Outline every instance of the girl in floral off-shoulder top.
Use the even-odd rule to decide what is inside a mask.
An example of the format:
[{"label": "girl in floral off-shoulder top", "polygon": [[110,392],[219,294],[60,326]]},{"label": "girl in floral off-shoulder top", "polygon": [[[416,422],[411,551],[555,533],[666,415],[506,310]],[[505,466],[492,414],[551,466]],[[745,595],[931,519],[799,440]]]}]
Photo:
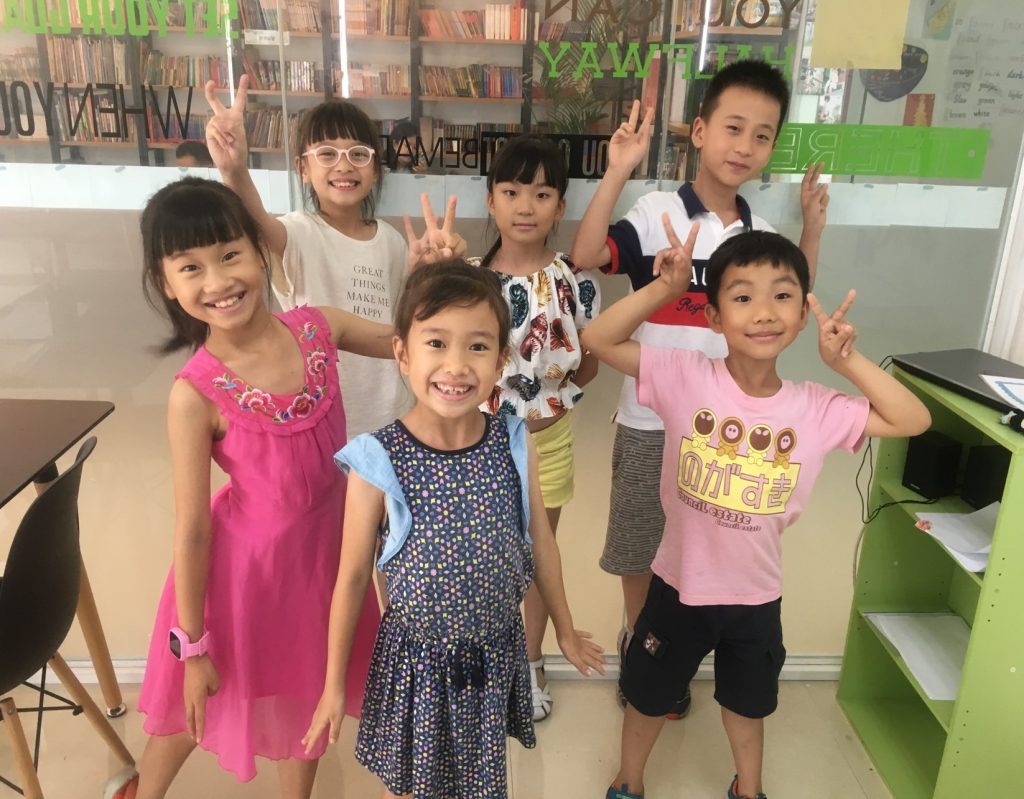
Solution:
[{"label": "girl in floral off-shoulder top", "polygon": [[[491,413],[524,417],[539,452],[539,473],[543,500],[552,530],[556,530],[562,508],[573,496],[574,466],[571,409],[583,394],[581,388],[596,375],[597,363],[580,345],[579,333],[597,314],[600,301],[596,283],[585,274],[578,275],[566,256],[548,249],[547,240],[564,211],[568,177],[562,153],[552,141],[534,136],[521,136],[509,140],[496,154],[488,178],[488,206],[500,235],[485,257],[469,261],[498,273],[511,316],[510,355],[498,382],[484,407]],[[541,647],[549,615],[537,591],[531,588],[525,599],[525,625],[533,692],[534,720],[548,717],[552,704],[544,676]]]}]

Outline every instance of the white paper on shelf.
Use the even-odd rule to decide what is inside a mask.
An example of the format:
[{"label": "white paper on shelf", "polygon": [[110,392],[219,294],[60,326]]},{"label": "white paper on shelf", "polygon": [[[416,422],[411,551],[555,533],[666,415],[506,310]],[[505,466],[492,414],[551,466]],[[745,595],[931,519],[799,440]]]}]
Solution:
[{"label": "white paper on shelf", "polygon": [[917,514],[918,519],[928,523],[926,532],[940,542],[947,551],[965,568],[973,572],[980,572],[986,568],[996,522],[1000,506],[998,501],[970,514],[942,513],[932,513],[922,512]]},{"label": "white paper on shelf", "polygon": [[928,697],[934,700],[956,700],[971,630],[963,619],[952,613],[868,613],[864,616],[893,644]]},{"label": "white paper on shelf", "polygon": [[1024,379],[981,374],[981,376],[995,393],[1008,404],[1020,410],[1024,410]]}]

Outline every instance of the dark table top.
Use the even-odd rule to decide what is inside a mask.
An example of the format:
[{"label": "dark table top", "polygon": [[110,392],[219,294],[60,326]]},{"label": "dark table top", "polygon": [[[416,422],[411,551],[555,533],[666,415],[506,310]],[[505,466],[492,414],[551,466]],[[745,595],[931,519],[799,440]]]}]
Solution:
[{"label": "dark table top", "polygon": [[0,398],[0,506],[4,505],[32,481],[33,477],[65,453],[115,409],[113,403],[104,401],[9,399]]}]

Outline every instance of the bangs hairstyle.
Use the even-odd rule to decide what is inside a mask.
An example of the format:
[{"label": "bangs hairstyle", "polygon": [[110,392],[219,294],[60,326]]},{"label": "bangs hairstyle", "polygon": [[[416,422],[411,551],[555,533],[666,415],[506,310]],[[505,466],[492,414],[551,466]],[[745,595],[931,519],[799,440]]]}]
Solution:
[{"label": "bangs hairstyle", "polygon": [[745,267],[754,264],[768,263],[773,267],[793,271],[800,286],[803,301],[809,292],[809,270],[806,258],[798,246],[780,234],[761,230],[742,233],[728,239],[720,245],[710,257],[706,270],[706,290],[708,304],[717,309],[722,280],[726,268],[730,266]]},{"label": "bangs hairstyle", "polygon": [[[297,158],[304,161],[306,157],[302,155],[314,144],[335,139],[349,139],[358,141],[374,150],[373,162],[375,174],[375,186],[362,201],[361,210],[364,221],[373,220],[382,185],[382,173],[379,156],[379,133],[376,125],[365,112],[352,103],[344,100],[332,100],[319,104],[302,115],[298,125],[296,136]],[[320,208],[318,199],[310,184],[303,183],[304,200],[319,214]]]},{"label": "bangs hairstyle", "polygon": [[158,348],[162,355],[186,348],[194,351],[205,342],[209,332],[208,326],[186,313],[177,301],[166,297],[163,263],[165,257],[187,250],[248,238],[260,255],[269,284],[269,265],[262,244],[258,225],[237,194],[219,182],[195,177],[187,177],[163,187],[149,199],[142,213],[140,224],[144,259],[143,288],[147,303],[169,319],[173,334]]},{"label": "bangs hairstyle", "polygon": [[740,87],[760,93],[776,101],[780,109],[780,114],[775,133],[776,140],[787,116],[790,99],[790,91],[782,71],[762,61],[750,60],[741,60],[727,66],[715,74],[711,80],[701,105],[699,115],[703,120],[708,120],[716,109],[722,94],[731,87]]},{"label": "bangs hairstyle", "polygon": [[[542,183],[556,191],[560,199],[564,200],[568,186],[568,172],[563,153],[554,141],[534,135],[522,135],[510,139],[496,152],[487,177],[487,192],[491,194],[496,183],[515,182],[529,185],[540,172]],[[489,266],[501,245],[500,232],[498,237],[482,260],[482,266]]]},{"label": "bangs hairstyle", "polygon": [[487,304],[493,312],[498,322],[498,342],[501,353],[507,348],[510,328],[510,312],[504,299],[500,280],[496,274],[489,270],[472,266],[462,259],[452,259],[445,261],[419,266],[407,279],[396,308],[395,332],[402,341],[406,343],[413,320],[423,322],[451,306],[469,307],[482,302]]}]

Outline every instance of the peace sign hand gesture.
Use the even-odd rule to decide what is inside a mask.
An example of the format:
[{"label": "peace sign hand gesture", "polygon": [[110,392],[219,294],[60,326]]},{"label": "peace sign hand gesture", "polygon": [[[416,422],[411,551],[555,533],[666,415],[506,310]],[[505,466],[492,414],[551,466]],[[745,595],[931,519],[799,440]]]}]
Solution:
[{"label": "peace sign hand gesture", "polygon": [[849,357],[854,350],[853,345],[857,335],[855,327],[845,319],[846,314],[853,303],[856,295],[855,290],[851,289],[844,300],[831,315],[827,314],[816,297],[812,294],[807,295],[808,304],[817,321],[819,329],[819,349],[822,360],[833,369],[837,368],[841,361]]},{"label": "peace sign hand gesture", "polygon": [[800,197],[803,220],[803,232],[812,232],[820,235],[826,225],[829,200],[829,184],[819,182],[824,166],[823,161],[809,166],[802,180]]},{"label": "peace sign hand gesture", "polygon": [[685,242],[680,241],[669,219],[668,213],[662,213],[662,223],[670,245],[656,254],[652,273],[671,289],[673,297],[686,293],[690,286],[692,274],[692,259],[694,247],[699,230],[699,223],[693,222]]},{"label": "peace sign hand gesture", "polygon": [[465,255],[467,248],[466,241],[453,230],[456,213],[457,197],[453,195],[449,197],[444,218],[439,227],[438,219],[432,211],[428,194],[422,192],[421,201],[425,230],[422,236],[416,237],[409,215],[404,216],[405,227],[409,250],[408,259],[408,267],[410,271],[423,264],[433,263]]},{"label": "peace sign hand gesture", "polygon": [[621,124],[611,137],[608,150],[608,167],[626,170],[632,172],[643,160],[649,149],[651,137],[654,111],[653,107],[647,107],[643,120],[637,127],[641,105],[639,100],[634,100],[628,121]]},{"label": "peace sign hand gesture", "polygon": [[206,82],[205,95],[214,115],[206,125],[206,142],[214,163],[222,174],[247,168],[247,144],[245,130],[245,112],[249,75],[241,75],[232,106],[226,108],[217,96],[213,80]]}]

